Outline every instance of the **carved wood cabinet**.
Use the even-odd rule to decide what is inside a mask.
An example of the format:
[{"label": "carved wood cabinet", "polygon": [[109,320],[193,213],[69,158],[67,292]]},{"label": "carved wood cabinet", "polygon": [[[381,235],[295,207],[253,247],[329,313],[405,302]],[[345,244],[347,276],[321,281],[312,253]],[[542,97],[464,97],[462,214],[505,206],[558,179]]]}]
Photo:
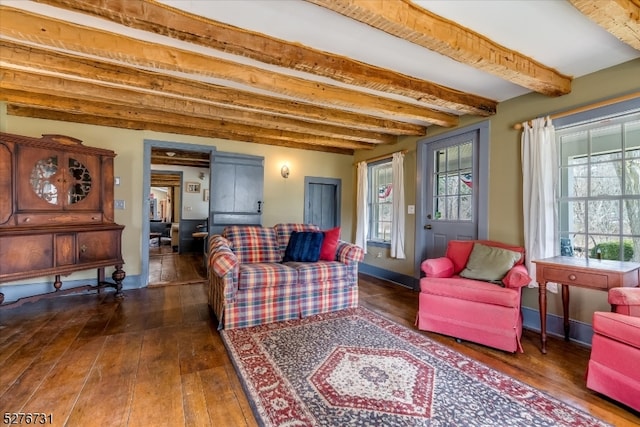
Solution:
[{"label": "carved wood cabinet", "polygon": [[[96,286],[87,285],[81,289],[109,286],[115,288],[117,297],[122,296],[122,282],[126,274],[122,271],[121,238],[124,226],[114,223],[114,192],[113,151],[84,146],[80,140],[62,135],[44,135],[40,138],[32,138],[0,132],[0,283],[35,277],[55,276],[54,294],[62,293],[60,276],[87,269],[98,269],[98,282]],[[104,268],[116,266],[110,283],[105,280]],[[5,297],[0,292],[0,305]]]}]

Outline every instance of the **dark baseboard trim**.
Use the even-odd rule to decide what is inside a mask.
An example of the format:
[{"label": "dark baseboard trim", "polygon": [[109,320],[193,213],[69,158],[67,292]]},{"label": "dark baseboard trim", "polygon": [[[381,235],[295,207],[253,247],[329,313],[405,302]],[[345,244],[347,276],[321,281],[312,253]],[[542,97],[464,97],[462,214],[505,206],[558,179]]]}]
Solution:
[{"label": "dark baseboard trim", "polygon": [[[576,320],[570,319],[570,328],[569,339],[579,344],[590,347],[592,342],[593,332],[592,325],[581,322]],[[540,332],[540,315],[539,310],[527,307],[522,307],[523,319],[523,327],[536,332]],[[560,338],[564,338],[564,321],[562,316],[551,314],[547,314],[547,335]]]},{"label": "dark baseboard trim", "polygon": [[395,272],[378,267],[363,263],[359,263],[359,272],[381,279],[396,283],[405,287],[412,289],[418,289],[418,279],[407,275]]}]

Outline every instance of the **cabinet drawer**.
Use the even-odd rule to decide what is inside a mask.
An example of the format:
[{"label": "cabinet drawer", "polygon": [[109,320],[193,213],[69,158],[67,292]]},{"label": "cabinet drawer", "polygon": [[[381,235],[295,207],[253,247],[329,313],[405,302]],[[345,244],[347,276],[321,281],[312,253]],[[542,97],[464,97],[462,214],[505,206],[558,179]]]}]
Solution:
[{"label": "cabinet drawer", "polygon": [[16,216],[17,225],[20,226],[65,225],[71,224],[102,223],[102,214],[97,212],[59,212],[57,213],[40,213],[18,214]]},{"label": "cabinet drawer", "polygon": [[605,274],[601,274],[589,272],[585,272],[573,271],[565,269],[550,268],[546,267],[544,270],[544,277],[547,281],[570,285],[580,286],[584,287],[600,289],[608,289],[608,276]]}]

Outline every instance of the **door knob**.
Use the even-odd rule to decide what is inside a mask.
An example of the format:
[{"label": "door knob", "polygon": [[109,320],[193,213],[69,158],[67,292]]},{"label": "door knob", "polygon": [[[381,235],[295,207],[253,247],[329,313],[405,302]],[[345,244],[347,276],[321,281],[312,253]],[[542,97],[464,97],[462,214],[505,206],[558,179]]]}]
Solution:
[{"label": "door knob", "polygon": [[428,230],[432,229],[432,225],[430,224],[428,224],[424,226],[425,231],[426,230]]}]

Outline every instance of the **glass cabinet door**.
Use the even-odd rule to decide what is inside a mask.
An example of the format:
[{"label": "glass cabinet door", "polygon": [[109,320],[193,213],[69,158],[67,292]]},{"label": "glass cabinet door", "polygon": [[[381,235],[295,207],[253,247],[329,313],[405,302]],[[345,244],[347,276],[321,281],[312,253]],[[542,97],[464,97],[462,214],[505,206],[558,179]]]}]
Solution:
[{"label": "glass cabinet door", "polygon": [[39,210],[49,211],[56,210],[68,210],[99,211],[101,207],[100,200],[100,162],[98,158],[80,153],[73,153],[57,152],[39,148],[25,147],[21,152],[18,168],[18,174],[21,178],[18,182],[18,190],[20,195],[18,202],[20,211]]}]

